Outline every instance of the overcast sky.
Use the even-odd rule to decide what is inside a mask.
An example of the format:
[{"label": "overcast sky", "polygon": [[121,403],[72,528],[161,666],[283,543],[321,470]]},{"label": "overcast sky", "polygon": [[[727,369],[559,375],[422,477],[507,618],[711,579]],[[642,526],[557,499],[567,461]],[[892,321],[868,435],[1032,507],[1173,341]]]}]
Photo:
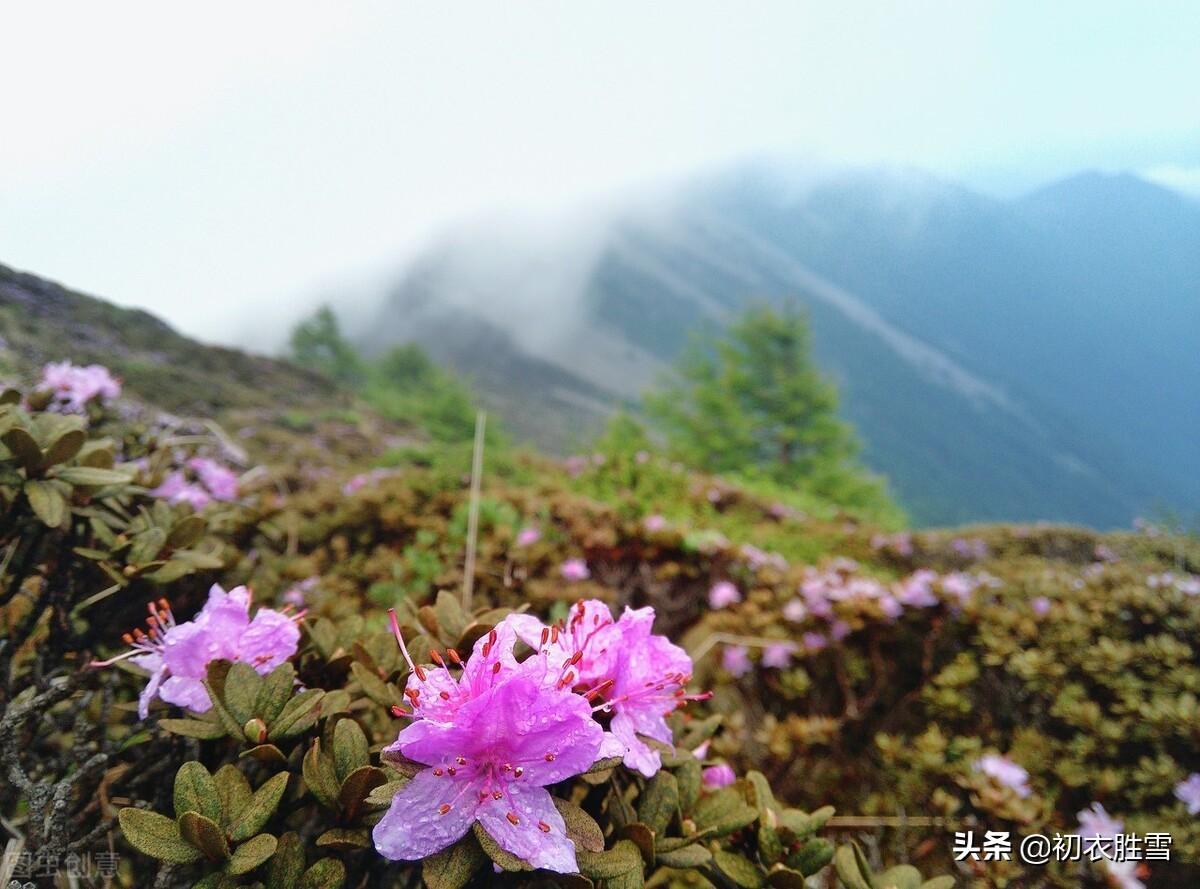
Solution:
[{"label": "overcast sky", "polygon": [[531,3],[224,3],[210,3],[7,4],[0,25],[0,260],[123,304],[144,306],[203,339],[244,339],[245,319],[273,306],[283,315],[401,262],[430,234],[463,215],[515,205],[549,206],[686,174],[749,155],[768,153],[830,162],[910,164],[1002,192],[1085,167],[1138,169],[1182,185],[1200,185],[1200,2],[827,2]]}]

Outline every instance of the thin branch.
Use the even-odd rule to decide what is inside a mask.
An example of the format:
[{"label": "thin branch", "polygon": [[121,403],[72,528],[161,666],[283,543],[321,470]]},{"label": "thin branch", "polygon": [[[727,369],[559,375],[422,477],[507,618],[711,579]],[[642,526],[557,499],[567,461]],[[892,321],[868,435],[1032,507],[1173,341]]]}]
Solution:
[{"label": "thin branch", "polygon": [[480,495],[484,442],[484,433],[486,425],[486,412],[479,410],[476,417],[470,489],[466,556],[464,569],[463,608],[469,614],[472,609]]}]

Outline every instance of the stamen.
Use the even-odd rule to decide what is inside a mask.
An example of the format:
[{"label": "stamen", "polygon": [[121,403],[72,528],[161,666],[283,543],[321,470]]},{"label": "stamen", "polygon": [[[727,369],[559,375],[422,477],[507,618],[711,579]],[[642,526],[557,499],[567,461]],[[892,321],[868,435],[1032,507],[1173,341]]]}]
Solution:
[{"label": "stamen", "polygon": [[446,815],[451,809],[450,804],[444,803],[440,805],[438,810],[440,815]]},{"label": "stamen", "polygon": [[519,818],[514,812],[510,811],[506,813],[506,818],[511,824],[515,826],[519,825]]},{"label": "stamen", "polygon": [[549,825],[543,821],[538,821],[538,828],[544,833],[549,833],[551,829]]},{"label": "stamen", "polygon": [[388,612],[391,629],[410,671],[415,671],[415,666],[405,644],[400,628],[397,614],[394,608],[389,608]]},{"label": "stamen", "polygon": [[398,705],[393,705],[390,709],[391,714],[397,718],[405,717],[411,715],[411,712]]},{"label": "stamen", "polygon": [[462,661],[458,653],[455,649],[451,648],[447,650],[447,654],[452,662],[457,666],[462,666]]},{"label": "stamen", "polygon": [[556,754],[552,752],[548,752],[550,753],[546,753],[544,757],[547,762],[553,762],[556,758]]}]

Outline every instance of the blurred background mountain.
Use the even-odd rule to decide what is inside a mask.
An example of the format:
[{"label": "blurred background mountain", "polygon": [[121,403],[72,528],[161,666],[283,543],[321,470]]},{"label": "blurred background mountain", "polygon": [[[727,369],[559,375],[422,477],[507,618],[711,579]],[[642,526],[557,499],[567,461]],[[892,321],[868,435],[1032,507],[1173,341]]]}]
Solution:
[{"label": "blurred background mountain", "polygon": [[1115,527],[1154,507],[1186,508],[1200,497],[1200,401],[1185,380],[1200,381],[1200,202],[1132,175],[1080,174],[1005,201],[911,170],[862,170],[809,179],[756,163],[693,182],[655,200],[547,219],[467,225],[450,231],[412,262],[375,313],[351,332],[370,354],[401,342],[421,342],[435,358],[469,377],[485,403],[499,411],[517,436],[558,454],[582,447],[615,406],[632,403],[663,374],[697,328],[719,327],[750,300],[800,304],[811,317],[817,361],[840,386],[844,414],[862,432],[867,466],[887,476],[900,500],[919,523],[1046,519]]}]

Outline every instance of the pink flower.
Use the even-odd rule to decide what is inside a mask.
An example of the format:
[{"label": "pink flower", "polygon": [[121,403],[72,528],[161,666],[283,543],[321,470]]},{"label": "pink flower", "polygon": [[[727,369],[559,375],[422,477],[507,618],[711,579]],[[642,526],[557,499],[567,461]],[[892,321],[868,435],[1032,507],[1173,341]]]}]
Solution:
[{"label": "pink flower", "polygon": [[850,625],[844,621],[838,620],[830,624],[830,635],[833,640],[837,641],[841,641],[847,637],[852,631]]},{"label": "pink flower", "polygon": [[188,482],[182,471],[175,471],[168,474],[162,483],[150,492],[152,496],[164,499],[171,503],[188,503],[196,510],[202,509],[212,501],[212,496],[203,488],[199,485]]},{"label": "pink flower", "polygon": [[1052,607],[1052,602],[1047,596],[1039,596],[1031,600],[1031,607],[1035,615],[1039,617],[1044,617],[1049,613]]},{"label": "pink flower", "polygon": [[560,568],[561,575],[565,580],[573,582],[586,580],[590,578],[590,571],[585,561],[581,558],[572,558],[563,562]]},{"label": "pink flower", "polygon": [[54,394],[56,406],[61,410],[72,412],[82,412],[88,402],[95,400],[103,402],[120,397],[121,383],[103,365],[76,366],[67,361],[46,364],[43,370],[39,388],[51,390]]},{"label": "pink flower", "polygon": [[714,584],[709,591],[708,600],[710,607],[714,609],[721,609],[742,601],[742,597],[734,584],[725,579]]},{"label": "pink flower", "polygon": [[827,647],[828,641],[825,636],[815,632],[808,632],[802,635],[802,645],[806,652],[811,653],[816,653]]},{"label": "pink flower", "polygon": [[536,867],[563,873],[578,872],[574,843],[566,836],[566,826],[546,787],[586,771],[597,759],[603,732],[585,698],[566,689],[550,688],[518,673],[488,670],[480,671],[481,683],[455,710],[449,723],[420,718],[402,730],[387,751],[427,766],[395,795],[387,812],[373,830],[374,844],[382,856],[394,860],[421,860],[453,844],[477,821],[503,849]]},{"label": "pink flower", "polygon": [[685,651],[662,636],[651,633],[655,613],[652,607],[626,609],[618,621],[599,630],[591,644],[596,650],[611,655],[610,685],[605,691],[604,711],[614,713],[611,723],[611,734],[625,746],[624,764],[648,777],[654,775],[661,766],[661,755],[644,743],[640,735],[671,745],[673,738],[664,718],[690,700],[706,699],[708,694],[688,695],[684,690],[692,676],[692,661]]},{"label": "pink flower", "polygon": [[803,621],[807,616],[807,609],[804,603],[800,599],[792,598],[782,607],[782,614],[785,619],[791,622],[798,623]]},{"label": "pink flower", "polygon": [[495,628],[502,634],[510,633],[534,649],[535,654],[515,669],[555,688],[575,689],[590,700],[603,698],[600,709],[613,715],[609,731],[602,740],[601,757],[620,756],[626,765],[650,777],[661,767],[661,756],[640,739],[639,734],[670,745],[672,738],[664,716],[689,701],[708,697],[685,693],[684,688],[691,679],[692,663],[685,651],[661,636],[650,633],[654,618],[653,608],[627,609],[616,622],[605,604],[597,599],[577,602],[563,623],[547,627],[531,615],[510,615]]},{"label": "pink flower", "polygon": [[538,542],[542,537],[540,529],[534,526],[526,526],[520,530],[516,538],[516,545],[520,547],[524,547],[532,545]]},{"label": "pink flower", "polygon": [[187,466],[195,472],[201,483],[211,495],[213,499],[224,502],[231,502],[236,500],[238,496],[238,476],[226,467],[209,458],[196,457],[187,461]]},{"label": "pink flower", "polygon": [[932,583],[938,578],[934,572],[927,569],[920,569],[899,583],[898,587],[894,593],[896,599],[902,604],[908,607],[932,607],[937,605],[939,601],[932,591]]},{"label": "pink flower", "polygon": [[304,608],[306,601],[306,594],[315,589],[321,579],[317,576],[312,576],[290,587],[281,597],[283,602],[287,605],[298,608]]},{"label": "pink flower", "polygon": [[1106,839],[1111,839],[1123,832],[1123,822],[1110,816],[1099,802],[1093,802],[1089,808],[1080,811],[1077,815],[1079,826],[1078,834],[1083,838],[1098,837]]},{"label": "pink flower", "polygon": [[1175,797],[1184,803],[1190,816],[1200,814],[1200,773],[1191,773],[1187,779],[1177,784],[1174,790]]},{"label": "pink flower", "polygon": [[736,776],[731,766],[724,764],[719,764],[703,769],[702,774],[702,780],[703,786],[709,789],[719,789],[733,784],[736,780]]},{"label": "pink flower", "polygon": [[577,478],[584,472],[588,465],[587,457],[575,455],[567,458],[564,462],[565,469],[571,478]]},{"label": "pink flower", "polygon": [[1109,883],[1117,889],[1145,889],[1145,884],[1139,877],[1139,871],[1146,866],[1135,860],[1115,861],[1105,860],[1104,865],[1109,877]]},{"label": "pink flower", "polygon": [[890,620],[894,620],[900,617],[903,613],[903,606],[892,594],[888,593],[879,597],[877,601],[885,617]]},{"label": "pink flower", "polygon": [[209,663],[216,660],[248,662],[260,675],[265,675],[296,653],[300,634],[296,623],[304,614],[290,615],[267,608],[260,608],[251,621],[249,614],[251,593],[242,585],[227,592],[214,583],[204,608],[190,621],[177,624],[165,600],[149,604],[149,629],[125,635],[131,650],[107,661],[93,662],[92,666],[105,666],[126,659],[152,673],[149,681],[139,698],[139,717],[146,719],[151,701],[156,695],[166,702],[200,712],[211,709],[211,702],[203,683]]},{"label": "pink flower", "polygon": [[740,677],[751,671],[753,666],[749,658],[747,648],[741,645],[725,645],[722,652],[722,665],[725,670],[735,677]]},{"label": "pink flower", "polygon": [[384,467],[379,467],[368,472],[355,475],[342,486],[342,494],[348,496],[370,485],[374,485],[383,480],[398,474],[397,470]]},{"label": "pink flower", "polygon": [[1028,783],[1029,775],[1025,769],[1007,757],[996,754],[986,754],[974,762],[973,768],[977,771],[988,776],[1003,786],[1013,790],[1020,798],[1026,798],[1032,793]]},{"label": "pink flower", "polygon": [[656,514],[644,518],[643,525],[646,531],[653,533],[659,532],[666,529],[668,522],[662,515]]},{"label": "pink flower", "polygon": [[785,669],[790,666],[793,654],[798,650],[794,642],[779,642],[766,645],[761,660],[762,666],[768,668]]},{"label": "pink flower", "polygon": [[977,581],[971,576],[962,572],[954,572],[943,577],[941,581],[941,588],[945,593],[958,599],[960,605],[965,606],[978,585]]}]

